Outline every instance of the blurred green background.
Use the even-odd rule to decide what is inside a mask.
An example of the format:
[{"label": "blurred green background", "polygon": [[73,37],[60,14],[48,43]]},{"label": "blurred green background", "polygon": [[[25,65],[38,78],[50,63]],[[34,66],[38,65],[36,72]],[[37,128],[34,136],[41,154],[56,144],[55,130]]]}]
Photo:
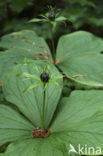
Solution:
[{"label": "blurred green background", "polygon": [[50,39],[50,34],[48,28],[48,24],[42,24],[44,25],[31,23],[28,24],[27,21],[44,13],[48,11],[48,6],[52,6],[58,8],[56,9],[61,9],[61,14],[69,18],[72,22],[68,23],[66,27],[62,24],[56,28],[55,32],[56,40],[63,34],[69,33],[72,32],[79,30],[85,30],[93,33],[98,36],[103,37],[102,30],[103,32],[103,0],[56,0],[58,1],[50,0],[0,0],[0,36],[14,31],[18,31],[24,29],[31,29],[35,31],[46,39]]}]

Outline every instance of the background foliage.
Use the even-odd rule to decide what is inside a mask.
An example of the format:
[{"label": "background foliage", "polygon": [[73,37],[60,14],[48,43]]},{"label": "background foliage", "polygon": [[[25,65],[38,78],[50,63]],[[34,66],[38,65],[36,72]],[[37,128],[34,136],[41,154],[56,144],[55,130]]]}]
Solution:
[{"label": "background foliage", "polygon": [[[61,34],[69,33],[67,32],[73,32],[77,30],[86,30],[91,32],[99,36],[103,37],[103,33],[102,35],[101,32],[103,29],[103,16],[102,18],[103,10],[102,8],[103,4],[103,0],[60,0],[58,4],[58,1],[50,0],[42,0],[44,1],[38,0],[0,0],[0,35],[4,35],[5,33],[9,33],[13,31],[16,31],[24,29],[31,29],[36,30],[37,33],[47,39],[51,36],[49,35],[51,34],[47,33],[47,29],[48,25],[47,24],[43,24],[42,26],[39,24],[26,24],[26,23],[28,20],[38,16],[40,14],[41,14],[45,13],[48,9],[47,5],[48,6],[51,5],[57,8],[57,9],[60,8],[61,10],[61,14],[65,15],[67,17],[72,20],[72,23],[67,23],[67,27],[64,29],[63,30],[64,25],[61,25],[56,31],[56,36],[57,40],[58,38]],[[61,28],[62,26],[62,30]]]}]

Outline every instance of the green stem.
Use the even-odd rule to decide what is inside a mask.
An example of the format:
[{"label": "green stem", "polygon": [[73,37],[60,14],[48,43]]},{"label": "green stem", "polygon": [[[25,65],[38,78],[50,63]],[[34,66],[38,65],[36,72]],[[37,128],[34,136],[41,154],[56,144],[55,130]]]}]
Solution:
[{"label": "green stem", "polygon": [[54,62],[56,62],[56,56],[55,43],[54,37],[53,28],[52,24],[50,23],[51,36],[52,47],[53,53],[52,51]]},{"label": "green stem", "polygon": [[45,88],[46,84],[44,82],[43,85],[43,105],[42,118],[42,127],[44,131],[45,129],[45,103],[46,93]]}]

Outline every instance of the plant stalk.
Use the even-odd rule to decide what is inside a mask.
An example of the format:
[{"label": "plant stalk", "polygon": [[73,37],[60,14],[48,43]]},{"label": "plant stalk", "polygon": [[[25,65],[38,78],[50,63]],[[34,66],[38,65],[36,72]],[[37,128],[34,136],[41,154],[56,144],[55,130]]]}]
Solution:
[{"label": "plant stalk", "polygon": [[52,49],[53,50],[52,53],[54,61],[55,64],[56,61],[56,56],[55,43],[54,37],[53,28],[52,24],[50,23],[51,36]]},{"label": "plant stalk", "polygon": [[43,83],[43,105],[42,118],[42,127],[44,131],[45,129],[45,106],[46,94],[46,90],[45,89],[46,83]]}]

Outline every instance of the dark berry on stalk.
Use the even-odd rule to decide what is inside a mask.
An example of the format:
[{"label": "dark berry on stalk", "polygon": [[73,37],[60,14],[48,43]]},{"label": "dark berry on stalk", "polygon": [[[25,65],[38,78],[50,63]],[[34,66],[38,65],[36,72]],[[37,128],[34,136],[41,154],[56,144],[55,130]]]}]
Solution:
[{"label": "dark berry on stalk", "polygon": [[50,13],[49,15],[49,19],[52,20],[56,19],[55,18],[55,14],[54,13]]},{"label": "dark berry on stalk", "polygon": [[48,73],[44,72],[40,75],[41,81],[45,82],[45,83],[49,81],[50,78]]}]

